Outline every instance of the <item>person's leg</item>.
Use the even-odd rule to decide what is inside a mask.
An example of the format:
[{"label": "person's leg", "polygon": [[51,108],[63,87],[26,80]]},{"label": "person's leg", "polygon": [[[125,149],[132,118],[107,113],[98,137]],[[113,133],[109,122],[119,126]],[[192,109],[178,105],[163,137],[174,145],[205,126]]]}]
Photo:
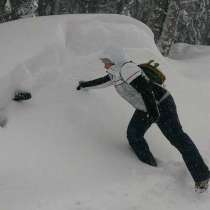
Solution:
[{"label": "person's leg", "polygon": [[209,170],[207,166],[204,162],[197,148],[188,135],[184,132],[180,123],[176,109],[176,106],[171,96],[164,100],[159,107],[160,113],[160,118],[158,122],[157,123],[160,129],[167,139],[169,140],[171,144],[177,148],[182,155],[183,159],[195,182],[199,182],[205,180],[209,178]]},{"label": "person's leg", "polygon": [[136,110],[134,113],[132,118],[128,126],[127,133],[127,137],[130,145],[133,150],[139,159],[145,163],[146,163],[153,166],[157,166],[157,164],[152,154],[149,149],[149,147],[145,139],[144,140],[144,135],[146,131],[150,126],[151,125],[146,119],[146,114],[143,112]]}]

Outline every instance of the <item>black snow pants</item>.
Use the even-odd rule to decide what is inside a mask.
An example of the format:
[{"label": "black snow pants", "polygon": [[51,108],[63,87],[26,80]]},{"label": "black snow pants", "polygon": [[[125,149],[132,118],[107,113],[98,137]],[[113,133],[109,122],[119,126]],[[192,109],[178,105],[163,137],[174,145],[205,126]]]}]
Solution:
[{"label": "black snow pants", "polygon": [[[177,112],[175,103],[171,95],[161,102],[159,106],[160,116],[158,122],[156,122],[161,131],[164,135],[169,141],[181,154],[185,163],[195,182],[202,181],[209,177],[209,170],[207,166],[201,156],[197,148],[190,138],[183,130],[179,120]],[[140,111],[136,110],[128,126],[127,136],[129,143],[136,153],[140,153],[136,156],[140,156],[150,152],[149,147],[144,137],[144,135],[147,130],[152,124],[147,120],[146,114]]]}]

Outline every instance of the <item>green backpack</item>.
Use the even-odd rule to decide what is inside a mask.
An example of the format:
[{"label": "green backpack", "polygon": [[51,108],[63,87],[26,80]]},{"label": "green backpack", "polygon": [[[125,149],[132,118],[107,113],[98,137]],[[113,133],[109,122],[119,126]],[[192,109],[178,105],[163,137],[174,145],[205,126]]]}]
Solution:
[{"label": "green backpack", "polygon": [[143,71],[150,80],[151,82],[156,83],[160,85],[163,85],[165,80],[166,80],[166,78],[164,74],[158,69],[159,63],[154,63],[153,65],[154,60],[150,60],[149,62],[140,64],[138,65]]}]

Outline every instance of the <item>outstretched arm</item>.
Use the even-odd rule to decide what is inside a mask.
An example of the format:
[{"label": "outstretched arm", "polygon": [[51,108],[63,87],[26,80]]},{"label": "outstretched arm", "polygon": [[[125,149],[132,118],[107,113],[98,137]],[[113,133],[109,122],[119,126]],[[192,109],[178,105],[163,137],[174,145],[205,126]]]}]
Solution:
[{"label": "outstretched arm", "polygon": [[78,86],[77,89],[77,90],[86,89],[91,89],[102,88],[107,87],[113,84],[112,83],[112,82],[109,76],[110,75],[106,75],[106,76],[96,79],[88,81],[80,81]]}]

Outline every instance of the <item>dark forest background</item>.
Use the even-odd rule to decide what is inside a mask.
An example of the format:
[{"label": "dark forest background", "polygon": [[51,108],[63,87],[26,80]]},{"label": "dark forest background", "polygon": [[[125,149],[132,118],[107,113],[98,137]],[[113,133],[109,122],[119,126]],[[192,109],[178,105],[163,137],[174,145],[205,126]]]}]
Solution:
[{"label": "dark forest background", "polygon": [[163,55],[168,55],[172,44],[178,42],[183,42],[193,44],[210,45],[210,0],[0,0],[0,23],[30,16],[41,16],[52,15],[67,14],[90,13],[104,13],[121,14],[133,17],[145,23],[154,33],[156,43]]}]

